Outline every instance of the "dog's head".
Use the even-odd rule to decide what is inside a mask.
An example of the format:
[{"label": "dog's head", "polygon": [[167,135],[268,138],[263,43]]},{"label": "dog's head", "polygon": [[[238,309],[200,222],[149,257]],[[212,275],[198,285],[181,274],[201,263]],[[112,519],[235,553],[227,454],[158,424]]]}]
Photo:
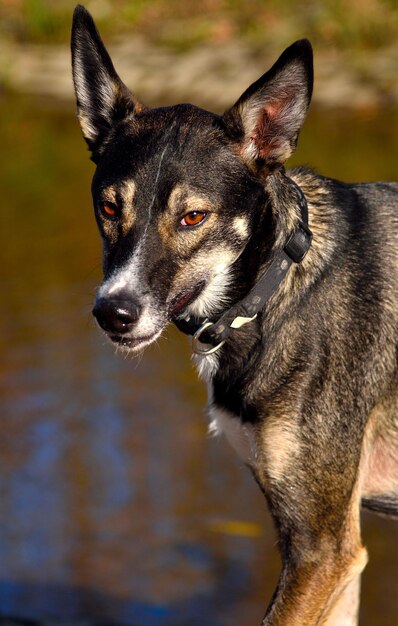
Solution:
[{"label": "dog's head", "polygon": [[80,5],[75,10],[72,34],[72,60],[79,121],[96,167],[92,189],[97,222],[104,242],[104,280],[98,290],[94,311],[98,322],[112,340],[127,349],[137,351],[156,339],[169,321],[186,312],[210,317],[223,309],[243,287],[234,280],[240,270],[239,264],[251,245],[250,263],[253,276],[262,258],[259,250],[259,232],[266,239],[265,229],[272,230],[272,217],[264,181],[266,176],[284,163],[295,148],[299,132],[307,111],[312,91],[312,53],[310,44],[305,40],[297,42],[286,50],[269,72],[248,88],[234,106],[221,117],[187,104],[155,109],[146,108],[130,93],[117,74],[89,13]]}]

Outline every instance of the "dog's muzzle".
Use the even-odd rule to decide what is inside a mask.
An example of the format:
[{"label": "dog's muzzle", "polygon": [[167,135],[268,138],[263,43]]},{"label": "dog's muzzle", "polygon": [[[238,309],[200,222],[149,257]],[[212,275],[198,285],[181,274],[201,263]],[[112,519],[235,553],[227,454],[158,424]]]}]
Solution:
[{"label": "dog's muzzle", "polygon": [[131,331],[138,320],[141,312],[141,308],[139,304],[131,300],[116,298],[109,299],[107,298],[99,298],[96,302],[92,312],[101,328],[108,333],[118,335],[125,335]]}]

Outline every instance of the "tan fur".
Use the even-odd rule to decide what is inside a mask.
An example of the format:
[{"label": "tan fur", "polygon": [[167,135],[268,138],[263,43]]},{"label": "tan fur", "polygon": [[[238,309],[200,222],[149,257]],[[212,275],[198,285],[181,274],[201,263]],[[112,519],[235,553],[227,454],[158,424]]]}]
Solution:
[{"label": "tan fur", "polygon": [[[320,527],[316,551],[309,548],[301,554],[300,568],[290,573],[291,563],[285,564],[286,573],[281,576],[280,598],[285,598],[282,605],[276,603],[262,625],[283,626],[304,626],[311,623],[317,626],[356,626],[358,617],[360,580],[361,574],[367,562],[367,551],[362,545],[360,537],[360,505],[363,483],[363,467],[367,467],[369,446],[364,443],[364,450],[343,525],[343,536],[337,547]],[[268,481],[281,481],[289,475],[289,469],[299,462],[300,447],[299,440],[299,427],[290,419],[274,416],[266,418],[257,443],[258,455],[258,469],[256,473],[266,490]],[[266,473],[259,474],[261,467],[266,467]]]},{"label": "tan fur", "polygon": [[[223,297],[230,281],[228,269],[233,262],[236,254],[226,246],[224,248],[220,246],[220,248],[211,252],[204,250],[199,250],[182,269],[176,272],[172,287],[172,292],[177,293],[185,286],[187,274],[193,279],[197,275],[199,280],[206,275],[207,281],[205,289],[190,307],[189,312],[201,316],[206,316],[211,308],[215,304],[223,304]],[[205,237],[206,231],[201,231],[201,237]],[[182,242],[181,245],[187,245],[187,242]],[[196,244],[196,238],[191,242]]]},{"label": "tan fur", "polygon": [[[185,214],[191,211],[210,211],[212,206],[208,198],[194,194],[186,187],[182,185],[176,185],[169,196],[168,205],[168,210],[163,213],[158,224],[158,230],[162,240],[168,248],[175,243],[177,248],[179,243],[182,250],[188,245],[187,239],[177,238],[174,235],[177,222],[184,217]],[[203,237],[206,231],[214,222],[216,215],[212,213],[200,229],[189,231],[190,241],[196,243],[199,237]]]},{"label": "tan fur", "polygon": [[242,217],[236,217],[233,221],[233,226],[238,236],[243,239],[247,239],[247,238],[249,234],[248,224],[248,220],[246,218]]},{"label": "tan fur", "polygon": [[117,190],[115,186],[111,185],[102,190],[101,196],[103,201],[108,201],[115,204],[117,203]]},{"label": "tan fur", "polygon": [[[263,626],[305,626],[312,624],[319,626],[337,626],[335,617],[338,613],[338,602],[347,587],[358,575],[358,570],[362,570],[366,562],[361,553],[349,564],[342,566],[340,575],[334,570],[332,562],[302,569],[295,577],[294,588],[284,590],[285,600],[283,606],[274,605],[271,612],[263,622]],[[356,625],[356,621],[352,621],[352,616],[348,617],[351,621],[338,623],[338,626]],[[348,609],[352,612],[352,606]]]},{"label": "tan fur", "polygon": [[[294,581],[282,576],[281,591],[284,598],[283,605],[275,604],[267,617],[263,622],[263,626],[305,626],[310,623],[319,626],[357,626],[357,616],[354,610],[358,608],[357,598],[353,594],[358,591],[359,577],[367,562],[367,551],[360,545],[351,555],[331,555],[328,559],[326,551],[321,561],[304,564],[294,575]],[[346,621],[336,622],[337,616]]]},{"label": "tan fur", "polygon": [[360,583],[361,575],[359,573],[350,581],[342,592],[339,598],[327,619],[326,626],[357,626],[358,621],[358,617],[360,594]]},{"label": "tan fur", "polygon": [[[115,185],[110,185],[103,190],[101,195],[104,202],[108,201],[116,205],[120,204],[120,198],[122,203],[122,232],[125,237],[133,227],[135,221],[134,202],[136,191],[135,183],[131,180],[124,182],[120,190]],[[103,227],[106,235],[110,238],[111,242],[116,242],[118,237],[118,230],[116,224],[111,220],[103,219]]]},{"label": "tan fur", "polygon": [[95,140],[96,134],[96,130],[93,126],[89,118],[85,115],[79,112],[78,117],[78,118],[83,136],[87,139],[90,140]]},{"label": "tan fur", "polygon": [[133,207],[135,199],[136,191],[136,186],[133,180],[125,181],[125,182],[121,190],[121,195],[123,203],[123,209],[122,232],[125,237],[134,225],[135,219],[135,213]]},{"label": "tan fur", "polygon": [[277,481],[282,479],[289,471],[289,467],[294,463],[300,452],[300,444],[298,436],[298,425],[294,422],[279,415],[273,415],[266,418],[260,432],[258,446],[259,452],[258,457],[259,467],[266,465],[268,477],[272,480]]},{"label": "tan fur", "polygon": [[368,559],[367,550],[363,547],[359,547],[354,556],[342,569],[339,580],[325,607],[324,613],[319,624],[321,626],[356,626],[358,618],[360,583],[360,576],[367,563]]},{"label": "tan fur", "polygon": [[182,185],[176,185],[170,194],[168,202],[168,208],[171,212],[175,213],[177,209],[178,205],[178,203],[182,201],[184,197],[186,192],[186,188]]},{"label": "tan fur", "polygon": [[340,567],[337,583],[324,609],[324,616],[319,624],[327,626],[357,626],[358,616],[360,584],[361,574],[369,560],[366,548],[361,544],[360,515],[360,504],[362,488],[361,464],[364,462],[362,458],[353,490],[349,507],[346,514],[345,531],[341,547],[341,557],[336,560],[337,567]]},{"label": "tan fur", "polygon": [[170,195],[168,202],[168,208],[174,215],[182,211],[181,218],[184,213],[191,211],[207,211],[211,209],[211,205],[210,201],[207,197],[198,195],[194,193],[187,187],[183,185],[176,185]]}]

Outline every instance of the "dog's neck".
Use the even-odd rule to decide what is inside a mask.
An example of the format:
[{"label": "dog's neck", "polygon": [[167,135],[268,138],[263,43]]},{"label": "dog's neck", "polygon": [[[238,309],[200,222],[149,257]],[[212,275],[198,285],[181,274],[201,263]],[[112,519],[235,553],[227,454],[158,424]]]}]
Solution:
[{"label": "dog's neck", "polygon": [[[278,210],[278,218],[273,220],[275,224],[279,224],[279,229],[275,229],[273,250],[268,256],[265,266],[260,261],[253,286],[247,288],[244,296],[233,302],[232,306],[225,310],[217,318],[210,320],[189,315],[175,320],[177,326],[181,331],[193,336],[193,350],[196,354],[207,355],[217,352],[225,342],[236,330],[254,321],[260,312],[265,308],[284,280],[292,264],[298,264],[302,262],[311,245],[312,235],[308,225],[308,207],[304,193],[297,184],[283,172],[279,171],[272,176],[279,178],[276,186],[276,179],[272,177],[270,199],[278,187],[278,194],[274,199],[274,203],[270,202],[271,207],[275,203],[288,205],[291,209],[289,213]],[[235,264],[244,264],[244,259],[239,257]]]}]

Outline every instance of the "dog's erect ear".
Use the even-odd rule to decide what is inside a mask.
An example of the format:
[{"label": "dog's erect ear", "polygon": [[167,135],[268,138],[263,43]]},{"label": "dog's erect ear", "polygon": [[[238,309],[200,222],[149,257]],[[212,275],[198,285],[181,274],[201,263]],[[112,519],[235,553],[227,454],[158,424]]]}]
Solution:
[{"label": "dog's erect ear", "polygon": [[93,155],[93,160],[97,161],[105,145],[111,130],[119,121],[143,108],[137,101],[122,82],[115,70],[109,55],[102,41],[90,14],[83,6],[78,5],[74,11],[71,44],[73,77],[77,101],[77,107],[78,117],[84,137]]},{"label": "dog's erect ear", "polygon": [[247,89],[231,109],[224,113],[223,119],[232,137],[237,140],[239,152],[244,161],[253,169],[259,169],[263,165],[271,169],[285,162],[295,149],[299,133],[307,112],[312,93],[313,81],[313,64],[312,47],[308,40],[299,40],[286,49],[271,69]]}]

